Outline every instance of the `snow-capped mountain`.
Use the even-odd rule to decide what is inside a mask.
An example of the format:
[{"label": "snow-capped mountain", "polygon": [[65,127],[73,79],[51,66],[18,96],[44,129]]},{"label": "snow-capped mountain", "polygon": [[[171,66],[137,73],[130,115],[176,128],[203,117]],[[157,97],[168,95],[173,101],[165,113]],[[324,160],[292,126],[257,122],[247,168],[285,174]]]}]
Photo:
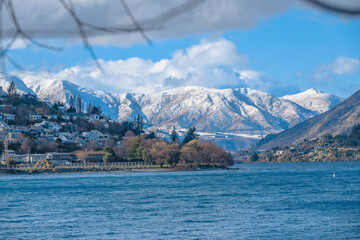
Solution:
[{"label": "snow-capped mountain", "polygon": [[[277,133],[287,129],[307,119],[316,115],[321,111],[335,104],[332,100],[340,101],[338,97],[321,98],[328,95],[321,93],[320,97],[316,97],[318,93],[311,94],[307,91],[307,96],[304,101],[312,98],[312,104],[295,103],[301,97],[286,96],[282,98],[277,98],[268,93],[248,88],[228,89],[213,89],[201,87],[185,87],[173,89],[153,94],[138,94],[134,93],[116,94],[84,88],[64,80],[40,78],[24,74],[21,78],[4,76],[0,76],[0,86],[6,89],[9,83],[14,80],[16,87],[23,92],[31,91],[41,99],[55,102],[60,101],[68,104],[71,94],[81,97],[85,106],[90,102],[101,107],[104,113],[108,115],[114,120],[122,121],[136,116],[140,114],[145,118],[147,128],[155,128],[163,132],[170,132],[174,126],[181,132],[194,125],[202,136],[216,139],[222,141],[229,139],[236,141],[240,138],[252,139],[254,141],[270,133]],[[304,96],[300,94],[291,96]]]},{"label": "snow-capped mountain", "polygon": [[280,98],[282,99],[286,99],[298,104],[299,105],[305,108],[313,111],[319,113],[323,113],[340,103],[340,102],[344,99],[327,93],[324,93],[318,90],[312,88],[297,94],[291,95],[287,95]]},{"label": "snow-capped mountain", "polygon": [[168,130],[174,126],[178,129],[186,129],[192,126],[196,126],[199,131],[210,133],[218,132],[245,135],[259,136],[273,132],[278,132],[288,128],[315,115],[315,113],[289,101],[279,99],[267,93],[256,90],[246,88],[234,89],[212,89],[200,87],[183,87],[152,94],[126,94],[118,95],[119,103],[119,119],[125,119],[140,113],[145,117],[149,126],[156,126],[161,129]]},{"label": "snow-capped mountain", "polygon": [[61,102],[69,104],[71,94],[78,96],[80,96],[83,101],[85,106],[90,102],[94,105],[101,106],[102,110],[115,121],[118,117],[118,111],[117,109],[119,104],[116,98],[109,94],[105,92],[101,91],[97,91],[90,89],[81,87],[77,85],[65,80],[49,79],[39,79],[31,75],[23,77],[23,81],[29,88],[33,90],[40,99],[52,102]]},{"label": "snow-capped mountain", "polygon": [[18,93],[22,94],[26,94],[30,92],[32,94],[36,94],[31,90],[33,89],[28,88],[26,84],[19,78],[15,76],[14,75],[10,76],[0,73],[0,85],[2,88],[2,90],[5,91],[5,93],[13,80],[17,89]]}]

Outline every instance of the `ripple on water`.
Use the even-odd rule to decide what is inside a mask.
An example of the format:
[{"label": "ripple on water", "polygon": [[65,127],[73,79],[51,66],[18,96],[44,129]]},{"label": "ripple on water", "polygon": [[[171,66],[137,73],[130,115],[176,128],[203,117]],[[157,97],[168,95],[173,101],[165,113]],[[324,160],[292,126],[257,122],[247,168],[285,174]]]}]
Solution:
[{"label": "ripple on water", "polygon": [[[153,173],[115,173],[14,176],[0,176],[0,234],[1,238],[32,239],[140,239],[280,239],[360,239],[360,162],[346,163],[306,163],[284,164],[243,164],[236,166],[241,170],[221,171],[169,172]],[[336,171],[336,178],[332,177]]]}]

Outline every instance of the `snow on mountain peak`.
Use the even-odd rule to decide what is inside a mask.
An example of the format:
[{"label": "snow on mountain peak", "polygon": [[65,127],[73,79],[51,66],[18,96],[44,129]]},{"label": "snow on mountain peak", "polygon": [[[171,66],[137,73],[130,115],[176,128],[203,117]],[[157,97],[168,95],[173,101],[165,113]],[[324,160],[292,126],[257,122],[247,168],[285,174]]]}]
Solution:
[{"label": "snow on mountain peak", "polygon": [[288,95],[281,97],[281,99],[285,99],[293,102],[307,109],[314,111],[318,113],[322,113],[325,112],[339,103],[343,100],[342,98],[326,93],[324,93],[320,91],[313,88],[312,88],[297,94],[292,95]]},{"label": "snow on mountain peak", "polygon": [[315,94],[320,94],[324,92],[321,92],[321,91],[314,88],[311,88],[307,90],[302,93]]},{"label": "snow on mountain peak", "polygon": [[93,105],[100,106],[103,112],[115,120],[126,120],[140,114],[144,117],[147,127],[154,127],[162,131],[169,132],[174,126],[179,130],[184,131],[191,126],[195,126],[200,134],[219,136],[244,136],[255,139],[270,133],[277,133],[328,109],[342,100],[339,98],[314,89],[310,89],[302,93],[277,98],[268,93],[248,88],[236,88],[218,89],[194,86],[181,87],[151,94],[140,94],[134,93],[112,94],[81,87],[68,81],[39,76],[22,74],[22,80],[14,76],[0,76],[0,84],[5,90],[10,81],[14,80],[17,88],[24,92],[30,91],[36,94],[40,99],[55,102],[59,101],[69,104],[70,94],[80,96],[86,106],[90,101]]}]

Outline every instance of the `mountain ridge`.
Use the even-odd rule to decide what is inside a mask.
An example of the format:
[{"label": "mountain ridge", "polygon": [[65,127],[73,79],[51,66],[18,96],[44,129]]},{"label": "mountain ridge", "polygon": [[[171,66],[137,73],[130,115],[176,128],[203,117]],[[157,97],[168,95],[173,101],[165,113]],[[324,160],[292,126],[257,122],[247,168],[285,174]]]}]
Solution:
[{"label": "mountain ridge", "polygon": [[343,101],[336,106],[327,111],[326,112],[300,123],[292,128],[291,128],[276,135],[273,139],[259,147],[259,149],[268,149],[280,146],[291,145],[299,143],[305,139],[309,140],[320,137],[326,134],[336,135],[345,134],[349,134],[353,126],[360,123],[360,90],[359,90]]},{"label": "mountain ridge", "polygon": [[286,95],[280,98],[282,99],[286,99],[296,103],[301,106],[307,109],[320,113],[326,112],[326,111],[340,103],[340,102],[345,99],[314,89],[315,88],[311,88],[303,92],[291,95]]},{"label": "mountain ridge", "polygon": [[[81,87],[66,80],[50,79],[39,79],[35,76],[28,76],[24,74],[18,81],[36,94],[40,99],[55,102],[59,101],[69,103],[71,94],[80,96],[86,105],[90,102],[94,105],[99,105],[105,114],[109,115],[113,120],[122,121],[134,117],[139,114],[143,116],[148,129],[153,129],[163,132],[170,132],[174,125],[180,133],[184,133],[189,127],[195,126],[202,137],[211,137],[223,141],[234,138],[249,138],[252,142],[270,133],[278,133],[320,113],[303,107],[289,100],[275,97],[268,93],[248,88],[236,88],[220,89],[192,86],[177,88],[151,94],[133,93],[112,93]],[[0,81],[0,86],[5,86],[12,78],[1,76]]]}]

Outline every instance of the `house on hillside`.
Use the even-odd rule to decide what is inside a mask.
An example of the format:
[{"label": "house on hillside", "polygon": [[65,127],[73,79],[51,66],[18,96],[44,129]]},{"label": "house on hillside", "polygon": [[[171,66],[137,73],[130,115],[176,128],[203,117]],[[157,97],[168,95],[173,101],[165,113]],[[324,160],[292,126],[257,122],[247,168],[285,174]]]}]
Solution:
[{"label": "house on hillside", "polygon": [[105,115],[106,114],[91,114],[89,117],[89,122],[91,122],[100,121],[104,123],[109,121],[110,119],[110,117]]},{"label": "house on hillside", "polygon": [[100,132],[101,131],[93,130],[90,132],[83,132],[82,135],[84,137],[85,141],[89,142],[92,141],[103,141],[107,140],[109,136]]},{"label": "house on hillside", "polygon": [[41,120],[42,119],[42,115],[39,113],[37,112],[29,115],[29,119],[32,121]]},{"label": "house on hillside", "polygon": [[46,135],[46,131],[42,129],[36,128],[32,128],[25,131],[25,135],[30,138],[37,139],[39,139],[41,137],[45,137]]},{"label": "house on hillside", "polygon": [[34,126],[43,128],[43,129],[49,133],[52,133],[60,131],[62,127],[61,126],[61,125],[55,122],[49,122],[45,120],[42,121],[42,122],[34,124]]},{"label": "house on hillside", "polygon": [[0,131],[4,131],[7,132],[11,130],[11,128],[8,124],[3,121],[0,121]]},{"label": "house on hillside", "polygon": [[63,130],[67,132],[77,132],[78,128],[78,125],[74,123],[70,122],[62,122],[61,125]]},{"label": "house on hillside", "polygon": [[20,131],[15,130],[7,132],[7,138],[9,142],[16,142],[20,140],[22,137],[23,139],[23,135]]},{"label": "house on hillside", "polygon": [[23,95],[24,99],[29,100],[36,100],[37,98],[37,96],[29,92],[28,93]]},{"label": "house on hillside", "polygon": [[46,119],[50,120],[54,120],[58,119],[58,116],[55,114],[51,114],[49,115],[45,115]]},{"label": "house on hillside", "polygon": [[9,120],[7,121],[11,120],[9,121],[15,120],[15,115],[13,114],[0,113],[0,121]]}]

